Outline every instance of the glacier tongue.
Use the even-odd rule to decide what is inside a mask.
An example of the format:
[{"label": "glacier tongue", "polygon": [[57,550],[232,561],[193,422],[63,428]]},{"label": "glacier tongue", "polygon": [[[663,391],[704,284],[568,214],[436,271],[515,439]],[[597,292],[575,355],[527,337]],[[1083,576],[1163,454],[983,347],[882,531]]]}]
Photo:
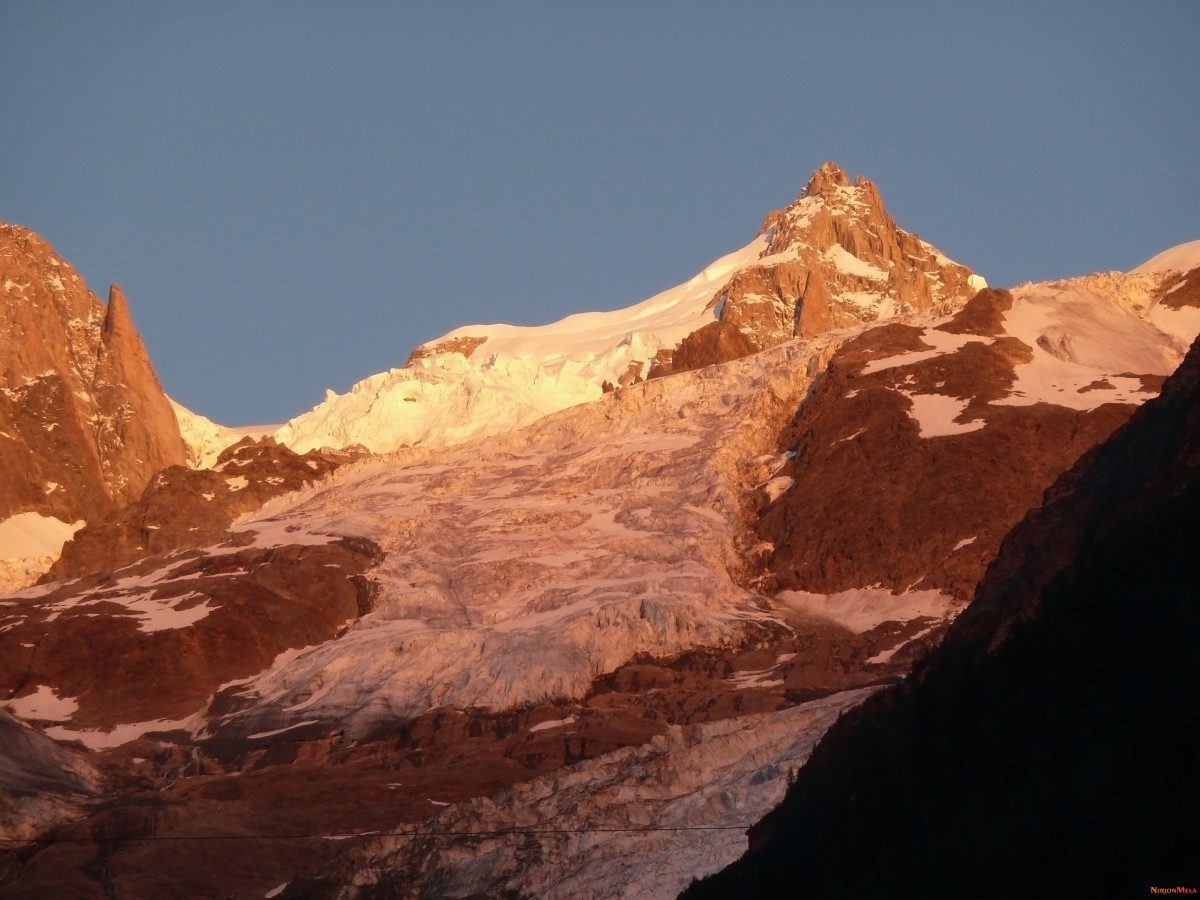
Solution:
[{"label": "glacier tongue", "polygon": [[844,710],[861,703],[874,688],[843,692],[781,711],[671,729],[644,745],[626,748],[515,786],[489,798],[478,798],[451,807],[414,830],[414,835],[382,837],[348,853],[319,874],[342,884],[339,897],[386,896],[401,898],[515,896],[568,900],[584,898],[663,900],[677,896],[692,880],[729,864],[746,849],[745,830],[781,801],[789,774],[801,766],[818,740]]},{"label": "glacier tongue", "polygon": [[700,645],[720,646],[740,639],[747,621],[769,618],[761,597],[737,584],[743,529],[741,500],[769,478],[775,435],[844,335],[829,335],[711,368],[635,385],[598,402],[558,413],[526,429],[440,451],[412,449],[356,467],[322,486],[270,504],[239,529],[263,531],[285,516],[292,530],[370,536],[387,555],[371,575],[378,588],[373,608],[341,636],[226,692],[219,705],[234,712],[212,726],[218,733],[246,736],[313,721],[336,722],[352,737],[368,734],[374,726],[441,706],[507,709],[548,698],[581,698],[594,680],[644,651],[665,657]]}]

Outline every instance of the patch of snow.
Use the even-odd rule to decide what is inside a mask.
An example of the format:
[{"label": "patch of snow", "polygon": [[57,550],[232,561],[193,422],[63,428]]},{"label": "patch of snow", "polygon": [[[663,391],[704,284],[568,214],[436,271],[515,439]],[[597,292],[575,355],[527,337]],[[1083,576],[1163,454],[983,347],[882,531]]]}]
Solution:
[{"label": "patch of snow", "polygon": [[107,729],[70,729],[63,726],[52,726],[45,729],[45,733],[50,737],[61,741],[79,741],[92,750],[107,749],[125,744],[137,739],[148,733],[181,730],[192,731],[197,723],[197,718],[193,716],[184,719],[174,720],[158,719],[144,722],[119,724]]},{"label": "patch of snow", "polygon": [[919,631],[914,635],[902,639],[894,646],[878,653],[867,659],[867,664],[883,664],[889,662],[900,649],[913,641],[917,640],[927,635],[942,624],[940,621]]},{"label": "patch of snow", "polygon": [[1200,240],[1194,240],[1173,247],[1163,251],[1131,270],[1129,274],[1143,274],[1172,271],[1185,272],[1200,266]]},{"label": "patch of snow", "polygon": [[765,235],[715,262],[692,279],[630,307],[607,312],[582,312],[544,326],[474,325],[459,328],[425,346],[473,337],[486,339],[469,355],[444,353],[415,360],[411,365],[369,377],[341,396],[329,391],[326,401],[275,431],[275,438],[300,453],[315,448],[360,445],[377,454],[408,446],[455,445],[468,439],[510,431],[558,411],[602,398],[604,383],[618,384],[632,366],[640,365],[644,375],[660,348],[673,348],[686,336],[715,318],[713,300],[737,270],[764,263]]},{"label": "patch of snow", "polygon": [[58,557],[65,542],[86,523],[82,520],[69,524],[56,518],[33,512],[26,512],[12,516],[0,522],[0,559]]},{"label": "patch of snow", "polygon": [[57,721],[61,722],[70,719],[79,709],[76,699],[69,697],[59,697],[53,689],[45,685],[39,685],[34,693],[5,701],[1,704],[15,715],[28,720]]},{"label": "patch of snow", "polygon": [[1156,303],[1147,313],[1147,318],[1155,327],[1176,340],[1178,349],[1186,349],[1200,332],[1200,307],[1186,306],[1176,309]]},{"label": "patch of snow", "polygon": [[276,425],[248,426],[233,428],[220,425],[168,398],[179,424],[181,436],[188,448],[188,462],[191,467],[199,469],[212,468],[221,452],[247,436],[258,438],[268,436],[280,426]]},{"label": "patch of snow", "polygon": [[544,721],[533,726],[528,729],[529,733],[533,733],[553,729],[569,726],[577,721],[577,717],[573,715],[563,719]]},{"label": "patch of snow", "polygon": [[971,334],[957,334],[940,331],[935,328],[927,328],[922,331],[921,341],[932,346],[929,350],[911,351],[894,356],[867,362],[861,370],[862,374],[869,374],[930,359],[939,356],[957,352],[969,343],[977,342],[989,344],[995,339]]},{"label": "patch of snow", "polygon": [[276,736],[298,728],[314,724],[318,724],[317,720],[303,720],[278,729],[269,731],[251,734],[247,738],[251,740],[262,739]]},{"label": "patch of snow", "polygon": [[184,608],[183,603],[203,597],[207,599],[206,595],[193,592],[182,596],[159,599],[151,595],[143,595],[117,600],[131,613],[139,619],[139,630],[148,633],[185,628],[208,616],[216,608],[208,606],[206,602],[196,603]]},{"label": "patch of snow", "polygon": [[192,602],[202,599],[207,602],[207,596],[196,592],[176,596],[162,597],[156,596],[158,589],[141,590],[167,578],[159,569],[148,575],[129,577],[119,580],[113,585],[94,589],[86,593],[49,604],[50,612],[45,621],[52,622],[68,611],[99,604],[114,604],[124,608],[124,614],[137,618],[139,630],[148,633],[187,627],[208,616],[216,608],[208,606],[206,602]]},{"label": "patch of snow", "polygon": [[835,243],[822,254],[826,261],[841,272],[863,278],[879,281],[887,281],[888,275],[885,271],[856,257],[848,251],[839,243]]},{"label": "patch of snow", "polygon": [[771,479],[762,487],[770,502],[774,502],[784,493],[790,489],[795,482],[794,478],[787,476],[779,476]]},{"label": "patch of snow", "polygon": [[781,591],[775,600],[789,610],[833,622],[856,633],[864,633],[887,621],[906,621],[925,616],[941,619],[953,618],[961,608],[952,597],[935,590],[912,591],[897,595],[883,588],[859,588],[827,595],[798,591]]},{"label": "patch of snow", "polygon": [[[1005,329],[1032,349],[1033,361],[1016,366],[1017,378],[1008,396],[992,402],[998,405],[1027,405],[1044,402],[1080,410],[1092,409],[1104,403],[1141,404],[1148,396],[1139,379],[1127,374],[1167,375],[1175,370],[1189,341],[1184,327],[1187,317],[1174,319],[1160,307],[1148,312],[1113,295],[1108,280],[1125,278],[1118,276],[1090,276],[1065,282],[1025,285],[1013,289],[1014,304],[1005,316]],[[1173,336],[1164,325],[1171,320],[1181,333]],[[1109,387],[1090,387],[1097,382],[1107,382]],[[1200,329],[1200,315],[1193,324]]]},{"label": "patch of snow", "polygon": [[910,400],[911,406],[909,414],[919,425],[920,437],[928,438],[966,433],[983,428],[987,423],[982,419],[975,419],[965,423],[960,423],[953,421],[960,416],[968,405],[968,401],[953,397],[937,394],[916,394],[900,391]]},{"label": "patch of snow", "polygon": [[851,434],[834,442],[835,444],[850,441],[856,438],[865,432],[865,427],[862,427]]},{"label": "patch of snow", "polygon": [[976,535],[971,537],[962,539],[955,544],[951,552],[955,552],[973,543],[977,539]]}]

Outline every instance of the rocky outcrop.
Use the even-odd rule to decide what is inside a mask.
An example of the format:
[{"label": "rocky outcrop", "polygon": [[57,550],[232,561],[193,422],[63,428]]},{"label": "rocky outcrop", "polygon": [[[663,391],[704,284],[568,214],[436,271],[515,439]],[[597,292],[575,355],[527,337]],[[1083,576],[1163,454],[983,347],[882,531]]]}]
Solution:
[{"label": "rocky outcrop", "polygon": [[[951,310],[964,304],[983,283],[965,267],[951,261],[915,235],[898,228],[884,208],[877,186],[860,176],[851,186],[845,171],[829,161],[813,174],[796,202],[767,216],[760,232],[768,241],[758,264],[737,272],[714,300],[724,329],[690,335],[668,364],[660,364],[655,373],[678,371],[733,357],[729,354],[758,351],[795,338],[908,313],[936,309]],[[742,335],[739,343],[727,339],[730,326]],[[724,337],[724,347],[715,343]]]},{"label": "rocky outcrop", "polygon": [[118,506],[124,505],[138,496],[154,474],[167,466],[183,463],[187,456],[172,406],[161,388],[144,345],[132,321],[126,299],[117,285],[112,285],[101,329],[101,341],[91,390],[100,416],[96,421],[96,436],[107,484]]},{"label": "rocky outcrop", "polygon": [[301,456],[269,439],[246,438],[221,453],[212,469],[195,470],[175,465],[159,473],[137,501],[80,530],[63,547],[61,556],[42,580],[51,581],[76,578],[86,574],[112,571],[147,556],[200,547],[225,540],[230,525],[239,515],[259,508],[267,501],[321,479],[354,457],[350,454],[310,452]]},{"label": "rocky outcrop", "polygon": [[[871,329],[841,348],[785,433],[781,447],[790,457],[776,476],[788,482],[765,506],[756,531],[771,549],[764,559],[761,587],[830,593],[875,583],[895,591],[936,588],[966,601],[1009,530],[1025,515],[1055,478],[1087,450],[1107,438],[1155,388],[1155,378],[1170,369],[1171,336],[1149,328],[1140,312],[1122,309],[1117,300],[1091,295],[1077,318],[1055,320],[1069,305],[1032,291],[1022,295],[1016,311],[1011,293],[988,289],[980,292],[955,317],[931,329],[897,323]],[[1138,360],[1094,360],[1088,335],[1100,346],[1147,342]],[[1046,338],[1049,333],[1072,342],[1081,357],[1096,362],[1071,374]],[[1058,380],[1041,403],[1023,395],[1018,373],[1042,371],[1033,381]],[[1030,344],[1006,332],[1006,326],[1025,335]],[[1145,366],[1143,373],[1125,371],[1128,364]],[[1043,322],[1031,333],[1019,323]]]},{"label": "rocky outcrop", "polygon": [[186,452],[173,412],[158,382],[121,291],[113,285],[106,307],[90,292],[80,276],[33,232],[15,225],[0,225],[0,434],[0,466],[6,474],[0,485],[0,521],[22,512],[34,512],[64,521],[94,520],[137,497],[157,470],[186,461]]},{"label": "rocky outcrop", "polygon": [[975,602],[907,681],[877,696],[831,729],[781,806],[752,831],[750,853],[717,877],[688,891],[685,897],[923,897],[944,895],[1029,896],[1065,892],[1078,896],[1114,896],[1194,885],[1196,856],[1189,820],[1200,799],[1197,719],[1183,713],[1200,705],[1195,646],[1200,637],[1200,572],[1194,564],[1194,538],[1200,528],[1200,352],[1199,341],[1157,399],[1149,402],[1119,431],[1059,479],[1009,537],[980,585]]},{"label": "rocky outcrop", "polygon": [[916,236],[897,227],[884,208],[877,186],[860,176],[852,185],[844,171],[829,161],[813,174],[795,203],[767,215],[759,234],[766,241],[758,262],[736,272],[710,302],[721,327],[710,325],[688,336],[675,350],[664,350],[650,370],[651,377],[732,359],[797,338],[913,312],[935,310],[950,311],[962,306],[985,282]]},{"label": "rocky outcrop", "polygon": [[69,733],[54,732],[60,738],[100,736],[121,724],[144,723],[143,732],[184,727],[180,720],[203,709],[209,697],[229,682],[262,672],[282,652],[331,640],[370,606],[370,587],[360,576],[377,556],[369,541],[330,538],[326,543],[259,547],[252,541],[234,541],[208,552],[191,551],[148,558],[132,566],[88,576],[78,582],[58,583],[3,610],[6,629],[0,636],[0,697],[18,709],[32,693],[56,697],[68,707],[57,712],[29,709],[24,718],[47,725],[69,722]]},{"label": "rocky outcrop", "polygon": [[442,354],[453,353],[468,357],[480,346],[486,342],[487,337],[472,337],[466,336],[420,345],[412,350],[405,365],[411,365],[418,360],[435,357]]}]

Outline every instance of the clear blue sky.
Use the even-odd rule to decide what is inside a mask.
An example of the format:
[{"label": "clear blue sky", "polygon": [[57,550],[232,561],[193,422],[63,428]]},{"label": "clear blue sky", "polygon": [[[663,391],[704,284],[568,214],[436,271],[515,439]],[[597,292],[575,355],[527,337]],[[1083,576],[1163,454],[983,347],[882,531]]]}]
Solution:
[{"label": "clear blue sky", "polygon": [[283,421],[372,373],[403,364],[412,346],[474,322],[544,323],[574,311],[627,306],[681,280],[752,238],[767,211],[792,201],[813,169],[828,158],[877,182],[893,218],[999,285],[1132,266],[1166,247],[1200,236],[1200,2],[835,3],[592,2],[569,3],[43,2],[0,0],[0,114],[0,219],[30,226],[49,240],[103,298],[109,282],[122,284],[166,390],[183,404],[226,424]]}]

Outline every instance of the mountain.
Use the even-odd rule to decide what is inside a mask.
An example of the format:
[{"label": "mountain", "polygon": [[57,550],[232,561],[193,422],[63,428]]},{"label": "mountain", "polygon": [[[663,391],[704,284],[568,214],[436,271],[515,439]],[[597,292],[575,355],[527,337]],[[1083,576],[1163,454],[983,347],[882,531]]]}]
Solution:
[{"label": "mountain", "polygon": [[63,541],[84,521],[93,521],[136,498],[158,470],[185,460],[186,452],[173,411],[161,389],[122,292],[113,284],[107,305],[102,305],[71,266],[58,258],[52,247],[33,232],[15,225],[0,225],[0,284],[4,289],[0,312],[0,467],[5,473],[0,488],[0,585],[13,586],[30,582],[56,554]]},{"label": "mountain", "polygon": [[1157,399],[1149,402],[1106,443],[1087,454],[1046,492],[1044,502],[1012,531],[979,587],[977,598],[906,682],[879,694],[830,730],[781,806],[754,828],[749,854],[717,877],[688,891],[685,897],[804,897],[969,895],[1003,897],[1067,893],[1077,896],[1116,896],[1194,884],[1197,858],[1188,818],[1200,797],[1200,767],[1194,751],[1200,732],[1191,711],[1200,703],[1200,672],[1193,649],[1200,638],[1200,576],[1194,563],[1194,540],[1200,529],[1200,352],[1199,340]]},{"label": "mountain", "polygon": [[[836,718],[905,676],[966,606],[1007,532],[1064,469],[1126,421],[1181,360],[1197,302],[1181,272],[1114,273],[976,294],[966,272],[873,212],[874,187],[824,166],[792,207],[771,215],[757,241],[687,284],[626,310],[573,317],[543,329],[467,328],[414,352],[409,364],[328,405],[359,412],[362,429],[312,430],[312,443],[247,440],[223,451],[210,468],[165,467],[133,502],[80,530],[43,582],[0,598],[0,700],[31,732],[69,749],[60,770],[84,760],[98,774],[80,785],[63,774],[58,803],[5,837],[40,835],[0,865],[5,896],[673,896],[694,878],[732,862],[745,847],[744,830],[782,799],[788,781]],[[819,311],[834,330],[805,331]]]},{"label": "mountain", "polygon": [[861,177],[851,186],[845,171],[828,162],[815,172],[794,204],[769,214],[753,242],[714,262],[689,281],[623,310],[580,313],[546,326],[471,325],[415,349],[404,367],[370,377],[340,396],[330,392],[323,403],[279,429],[274,438],[296,450],[360,445],[376,453],[406,446],[447,445],[525,425],[554,411],[598,399],[607,391],[652,377],[723,362],[792,340],[911,312],[952,308],[966,301],[984,281],[915,236],[898,228],[884,209],[877,187]]}]

